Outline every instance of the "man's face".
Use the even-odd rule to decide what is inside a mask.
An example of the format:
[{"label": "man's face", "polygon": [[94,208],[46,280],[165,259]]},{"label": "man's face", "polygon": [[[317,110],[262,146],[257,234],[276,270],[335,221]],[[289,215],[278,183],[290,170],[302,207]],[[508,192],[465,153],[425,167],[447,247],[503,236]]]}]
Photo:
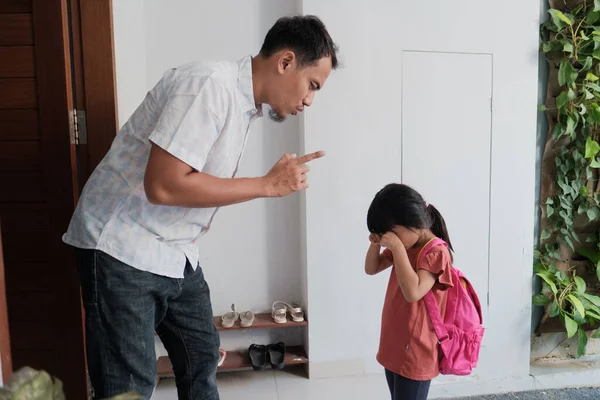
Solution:
[{"label": "man's face", "polygon": [[320,90],[325,83],[332,69],[331,58],[327,57],[322,58],[314,65],[310,65],[298,68],[297,65],[297,59],[292,51],[286,51],[278,60],[276,77],[272,82],[270,102],[271,109],[270,114],[271,119],[281,123],[288,115],[296,115],[311,105],[316,91]]}]

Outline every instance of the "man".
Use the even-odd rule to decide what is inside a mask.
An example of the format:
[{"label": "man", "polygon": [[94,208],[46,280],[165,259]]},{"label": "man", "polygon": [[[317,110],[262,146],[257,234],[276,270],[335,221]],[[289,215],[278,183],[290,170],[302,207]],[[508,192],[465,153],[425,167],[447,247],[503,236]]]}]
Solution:
[{"label": "man", "polygon": [[285,196],[308,187],[306,163],[325,154],[318,152],[301,157],[285,154],[265,176],[257,178],[234,178],[245,144],[251,122],[262,115],[262,104],[269,104],[271,119],[281,121],[311,105],[316,91],[322,88],[332,69],[337,67],[337,49],[322,22],[315,16],[297,16],[278,20],[268,33],[258,56],[244,58],[237,63],[189,64],[168,71],[147,96],[116,137],[109,152],[93,173],[85,187],[64,241],[77,248],[83,300],[86,312],[87,358],[95,398],[108,398],[133,389],[150,399],[156,379],[154,332],[158,333],[173,363],[179,399],[217,400],[216,369],[219,353],[219,336],[213,323],[209,289],[199,266],[196,239],[207,231],[218,208],[258,198]]}]

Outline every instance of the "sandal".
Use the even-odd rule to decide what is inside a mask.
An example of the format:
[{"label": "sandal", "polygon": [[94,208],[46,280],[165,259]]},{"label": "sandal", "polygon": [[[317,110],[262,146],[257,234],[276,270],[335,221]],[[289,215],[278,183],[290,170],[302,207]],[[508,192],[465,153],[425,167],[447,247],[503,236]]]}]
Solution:
[{"label": "sandal", "polygon": [[292,303],[291,306],[288,306],[289,312],[294,322],[303,322],[305,318],[304,317],[304,312],[300,305],[296,303]]},{"label": "sandal", "polygon": [[281,301],[277,301],[273,303],[272,308],[272,312],[271,314],[273,319],[275,323],[282,324],[288,323],[287,322],[287,308],[290,307],[287,303]]},{"label": "sandal", "polygon": [[239,317],[239,314],[236,312],[234,303],[231,307],[232,311],[228,312],[222,316],[222,320],[221,325],[224,328],[232,328]]},{"label": "sandal", "polygon": [[248,353],[248,357],[251,363],[252,368],[256,371],[261,371],[266,368],[267,358],[267,347],[264,345],[258,345],[254,344],[249,347]]},{"label": "sandal", "polygon": [[240,315],[240,322],[241,327],[246,328],[251,327],[253,324],[255,320],[255,315],[250,311],[245,311],[247,312],[242,312]]},{"label": "sandal", "polygon": [[279,370],[284,368],[285,361],[286,347],[283,342],[280,342],[276,344],[271,344],[267,346],[267,350],[272,368]]}]

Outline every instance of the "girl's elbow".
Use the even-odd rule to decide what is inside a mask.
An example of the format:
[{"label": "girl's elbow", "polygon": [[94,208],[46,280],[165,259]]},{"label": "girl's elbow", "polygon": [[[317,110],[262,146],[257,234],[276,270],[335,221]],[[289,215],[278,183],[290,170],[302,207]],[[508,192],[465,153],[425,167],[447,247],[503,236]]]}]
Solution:
[{"label": "girl's elbow", "polygon": [[419,301],[424,297],[420,294],[415,292],[407,292],[409,293],[404,293],[405,298],[408,303],[414,303]]}]

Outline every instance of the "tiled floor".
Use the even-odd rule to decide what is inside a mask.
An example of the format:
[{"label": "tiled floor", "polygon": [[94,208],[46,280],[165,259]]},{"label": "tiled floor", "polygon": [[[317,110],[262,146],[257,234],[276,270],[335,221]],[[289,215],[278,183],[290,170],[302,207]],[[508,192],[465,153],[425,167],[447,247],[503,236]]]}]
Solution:
[{"label": "tiled floor", "polygon": [[[267,371],[263,372],[230,372],[217,375],[221,400],[259,399],[264,400],[333,400],[342,399],[346,400],[387,399],[389,395],[384,376],[380,375],[342,378],[309,380],[298,375],[293,372],[283,371]],[[177,399],[175,386],[173,380],[161,380],[152,400],[173,400]]]},{"label": "tiled floor", "polygon": [[[245,400],[250,399],[275,400],[389,400],[389,394],[384,376],[380,375],[309,380],[300,376],[294,371],[269,371],[262,372],[233,372],[218,374],[218,380],[221,400]],[[507,394],[503,395],[470,397],[464,400],[591,400],[600,399],[600,388],[590,389],[544,390],[532,392]],[[161,381],[152,400],[177,400],[174,380],[166,379]],[[436,397],[437,387],[432,387],[432,398]]]}]

